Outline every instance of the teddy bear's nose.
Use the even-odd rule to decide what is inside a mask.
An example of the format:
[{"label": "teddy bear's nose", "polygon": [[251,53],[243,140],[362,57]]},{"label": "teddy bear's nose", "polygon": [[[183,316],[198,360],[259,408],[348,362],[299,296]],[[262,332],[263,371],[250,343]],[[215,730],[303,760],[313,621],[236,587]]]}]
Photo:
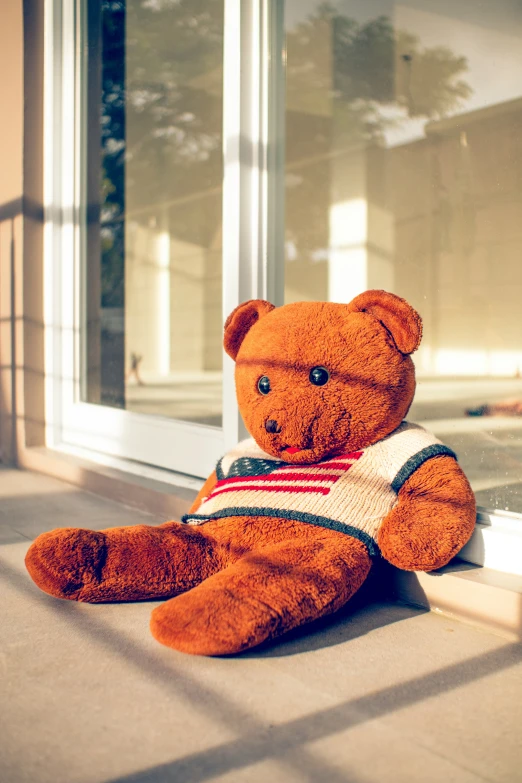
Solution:
[{"label": "teddy bear's nose", "polygon": [[265,428],[268,433],[278,433],[281,431],[281,427],[278,425],[277,421],[272,419],[268,419],[265,423]]}]

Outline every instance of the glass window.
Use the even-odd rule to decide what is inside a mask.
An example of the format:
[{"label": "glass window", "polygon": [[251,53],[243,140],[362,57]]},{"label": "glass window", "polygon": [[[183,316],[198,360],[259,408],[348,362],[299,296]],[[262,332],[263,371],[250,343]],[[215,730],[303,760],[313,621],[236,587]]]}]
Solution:
[{"label": "glass window", "polygon": [[221,340],[222,308],[222,251],[223,0],[94,0],[88,2],[88,61],[85,140],[86,201],[84,330],[81,395],[83,401],[200,423],[222,426]]},{"label": "glass window", "polygon": [[522,513],[522,195],[522,6],[509,0],[488,3],[448,0],[414,0],[402,4],[384,0],[339,0],[335,2],[289,0],[286,4],[287,74],[286,109],[286,218],[285,301],[320,299],[344,302],[366,288],[385,288],[409,299],[424,319],[424,340],[415,358],[419,383],[410,417],[437,432],[456,451],[482,506]]}]

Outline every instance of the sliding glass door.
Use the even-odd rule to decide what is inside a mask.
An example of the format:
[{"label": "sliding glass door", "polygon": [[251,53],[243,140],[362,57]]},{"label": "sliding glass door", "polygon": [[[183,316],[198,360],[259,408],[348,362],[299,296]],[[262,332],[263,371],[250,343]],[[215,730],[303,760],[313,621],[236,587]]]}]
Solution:
[{"label": "sliding glass door", "polygon": [[88,447],[192,474],[209,471],[224,447],[222,379],[222,248],[224,57],[224,0],[173,3],[166,0],[80,0],[76,5],[76,35],[82,55],[76,62],[76,119],[78,130],[76,153],[78,218],[77,278],[77,381],[71,415],[76,422],[84,417],[89,426],[82,432],[65,421],[65,438]]},{"label": "sliding glass door", "polygon": [[275,116],[282,87],[282,5],[276,0],[80,0],[49,0],[47,7],[47,81],[51,107],[46,118],[47,202],[47,274],[52,330],[50,355],[53,367],[48,420],[49,442],[56,446],[82,448],[198,476],[209,474],[222,452],[244,434],[234,394],[233,363],[222,352],[223,319],[242,300],[261,297],[278,300],[275,236],[282,237],[276,182],[282,182],[280,112]]},{"label": "sliding glass door", "polygon": [[503,0],[488,4],[426,0],[396,3],[391,0],[338,0],[334,2],[287,0],[285,25],[287,54],[285,202],[286,214],[285,263],[285,302],[318,298],[345,303],[366,288],[385,288],[406,298],[421,312],[424,322],[424,339],[415,357],[419,385],[410,417],[436,431],[457,453],[482,507],[509,514],[522,512],[522,261],[522,6]]},{"label": "sliding glass door", "polygon": [[82,401],[217,427],[222,427],[222,191],[223,169],[223,0],[196,2],[91,1],[87,3],[87,38],[88,64],[82,85],[86,92],[85,134],[86,238],[83,266],[85,317],[82,339],[84,362],[81,368],[81,397]]}]

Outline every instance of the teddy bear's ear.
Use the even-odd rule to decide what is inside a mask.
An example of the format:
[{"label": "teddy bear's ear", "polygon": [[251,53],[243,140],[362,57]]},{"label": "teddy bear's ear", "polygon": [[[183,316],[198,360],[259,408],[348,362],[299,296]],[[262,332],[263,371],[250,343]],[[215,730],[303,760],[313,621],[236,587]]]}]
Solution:
[{"label": "teddy bear's ear", "polygon": [[224,346],[225,350],[230,357],[235,360],[240,347],[247,333],[258,320],[269,313],[274,309],[274,305],[264,300],[250,300],[236,307],[226,320],[224,330]]},{"label": "teddy bear's ear", "polygon": [[369,290],[355,297],[348,305],[350,312],[366,312],[380,321],[391,335],[399,351],[405,354],[410,354],[416,350],[420,343],[422,335],[422,320],[418,313],[403,299],[393,294],[380,290]]}]

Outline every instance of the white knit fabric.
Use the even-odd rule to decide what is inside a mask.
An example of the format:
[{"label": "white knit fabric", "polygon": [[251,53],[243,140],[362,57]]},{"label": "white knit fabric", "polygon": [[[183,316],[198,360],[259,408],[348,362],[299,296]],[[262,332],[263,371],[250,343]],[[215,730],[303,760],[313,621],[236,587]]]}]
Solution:
[{"label": "white knit fabric", "polygon": [[[326,460],[312,465],[291,465],[263,452],[252,438],[241,442],[220,461],[222,478],[194,514],[185,516],[184,521],[193,524],[200,524],[213,518],[237,514],[255,516],[278,516],[277,511],[282,511],[281,516],[298,519],[303,515],[321,520],[332,520],[339,530],[339,523],[346,526],[346,532],[356,529],[375,541],[381,524],[396,502],[399,487],[423,461],[438,454],[452,453],[433,435],[417,425],[403,422],[393,433],[379,442],[361,451]],[[248,475],[261,464],[262,474]],[[233,468],[241,465],[241,476]]]}]

